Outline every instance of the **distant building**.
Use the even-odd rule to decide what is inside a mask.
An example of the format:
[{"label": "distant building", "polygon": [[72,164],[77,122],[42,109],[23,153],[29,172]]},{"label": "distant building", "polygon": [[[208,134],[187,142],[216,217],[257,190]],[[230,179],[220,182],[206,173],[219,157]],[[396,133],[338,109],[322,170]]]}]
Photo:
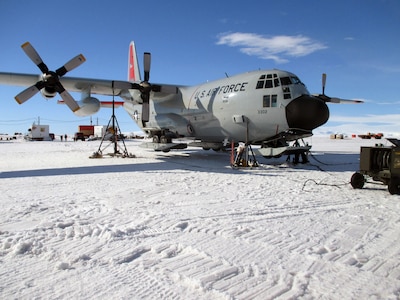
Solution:
[{"label": "distant building", "polygon": [[25,139],[33,141],[51,141],[52,139],[49,132],[49,125],[38,125],[34,122],[31,127],[31,128],[28,129],[28,133],[25,137]]}]

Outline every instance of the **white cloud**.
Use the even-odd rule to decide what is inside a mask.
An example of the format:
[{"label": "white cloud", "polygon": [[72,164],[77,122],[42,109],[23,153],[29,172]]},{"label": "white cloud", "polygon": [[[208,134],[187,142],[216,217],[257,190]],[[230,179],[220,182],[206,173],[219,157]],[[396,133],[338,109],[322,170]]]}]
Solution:
[{"label": "white cloud", "polygon": [[219,35],[217,43],[219,45],[227,45],[231,47],[239,47],[241,52],[251,56],[256,56],[263,59],[273,60],[277,63],[285,63],[289,61],[287,57],[299,57],[308,55],[316,51],[328,48],[323,44],[313,40],[308,37],[300,35],[294,36],[289,36],[281,35],[268,37],[252,33],[245,33],[237,32],[235,33],[227,33]]}]

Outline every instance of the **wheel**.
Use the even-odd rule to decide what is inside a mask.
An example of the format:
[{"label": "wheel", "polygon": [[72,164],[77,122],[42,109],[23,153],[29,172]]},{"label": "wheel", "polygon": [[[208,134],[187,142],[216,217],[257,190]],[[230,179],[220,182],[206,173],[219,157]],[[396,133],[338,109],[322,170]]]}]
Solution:
[{"label": "wheel", "polygon": [[397,178],[391,178],[388,184],[388,190],[391,195],[400,194],[400,189],[399,184],[400,186],[400,180]]},{"label": "wheel", "polygon": [[160,139],[160,143],[165,144],[169,143],[168,138],[165,136],[161,136]]},{"label": "wheel", "polygon": [[354,189],[359,189],[363,188],[365,181],[364,175],[363,175],[360,173],[357,172],[353,174],[351,178],[351,184]]},{"label": "wheel", "polygon": [[153,143],[160,143],[160,140],[158,136],[156,135],[154,135],[153,138]]}]

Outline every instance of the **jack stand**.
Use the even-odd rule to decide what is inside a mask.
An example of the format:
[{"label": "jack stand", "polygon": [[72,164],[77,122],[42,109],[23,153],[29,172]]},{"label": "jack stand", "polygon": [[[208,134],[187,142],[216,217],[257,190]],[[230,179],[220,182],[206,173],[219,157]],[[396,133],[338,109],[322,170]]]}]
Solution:
[{"label": "jack stand", "polygon": [[[112,144],[114,144],[114,152],[106,154],[114,157],[133,158],[137,157],[135,155],[128,153],[124,140],[123,136],[120,132],[119,125],[117,119],[115,115],[115,110],[114,93],[113,91],[112,111],[112,115],[109,121],[104,134],[98,150],[91,155],[89,158],[103,158],[103,151],[107,148]],[[104,141],[109,131],[113,131],[113,135],[109,144],[102,149],[101,148]],[[123,144],[122,154],[119,150],[118,139],[119,136]],[[114,88],[114,81],[113,83],[113,90]],[[110,123],[113,125],[110,127]]]},{"label": "jack stand", "polygon": [[236,154],[235,158],[231,163],[232,168],[258,167],[259,165],[257,161],[254,153],[250,144],[239,143],[238,147],[236,149]]}]

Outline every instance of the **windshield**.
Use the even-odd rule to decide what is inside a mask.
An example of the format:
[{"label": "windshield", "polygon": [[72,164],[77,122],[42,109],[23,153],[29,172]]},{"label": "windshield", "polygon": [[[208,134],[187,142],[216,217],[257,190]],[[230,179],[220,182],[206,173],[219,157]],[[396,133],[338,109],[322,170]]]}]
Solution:
[{"label": "windshield", "polygon": [[304,85],[300,80],[298,77],[294,76],[288,76],[286,77],[281,77],[280,80],[282,85],[301,84]]}]

